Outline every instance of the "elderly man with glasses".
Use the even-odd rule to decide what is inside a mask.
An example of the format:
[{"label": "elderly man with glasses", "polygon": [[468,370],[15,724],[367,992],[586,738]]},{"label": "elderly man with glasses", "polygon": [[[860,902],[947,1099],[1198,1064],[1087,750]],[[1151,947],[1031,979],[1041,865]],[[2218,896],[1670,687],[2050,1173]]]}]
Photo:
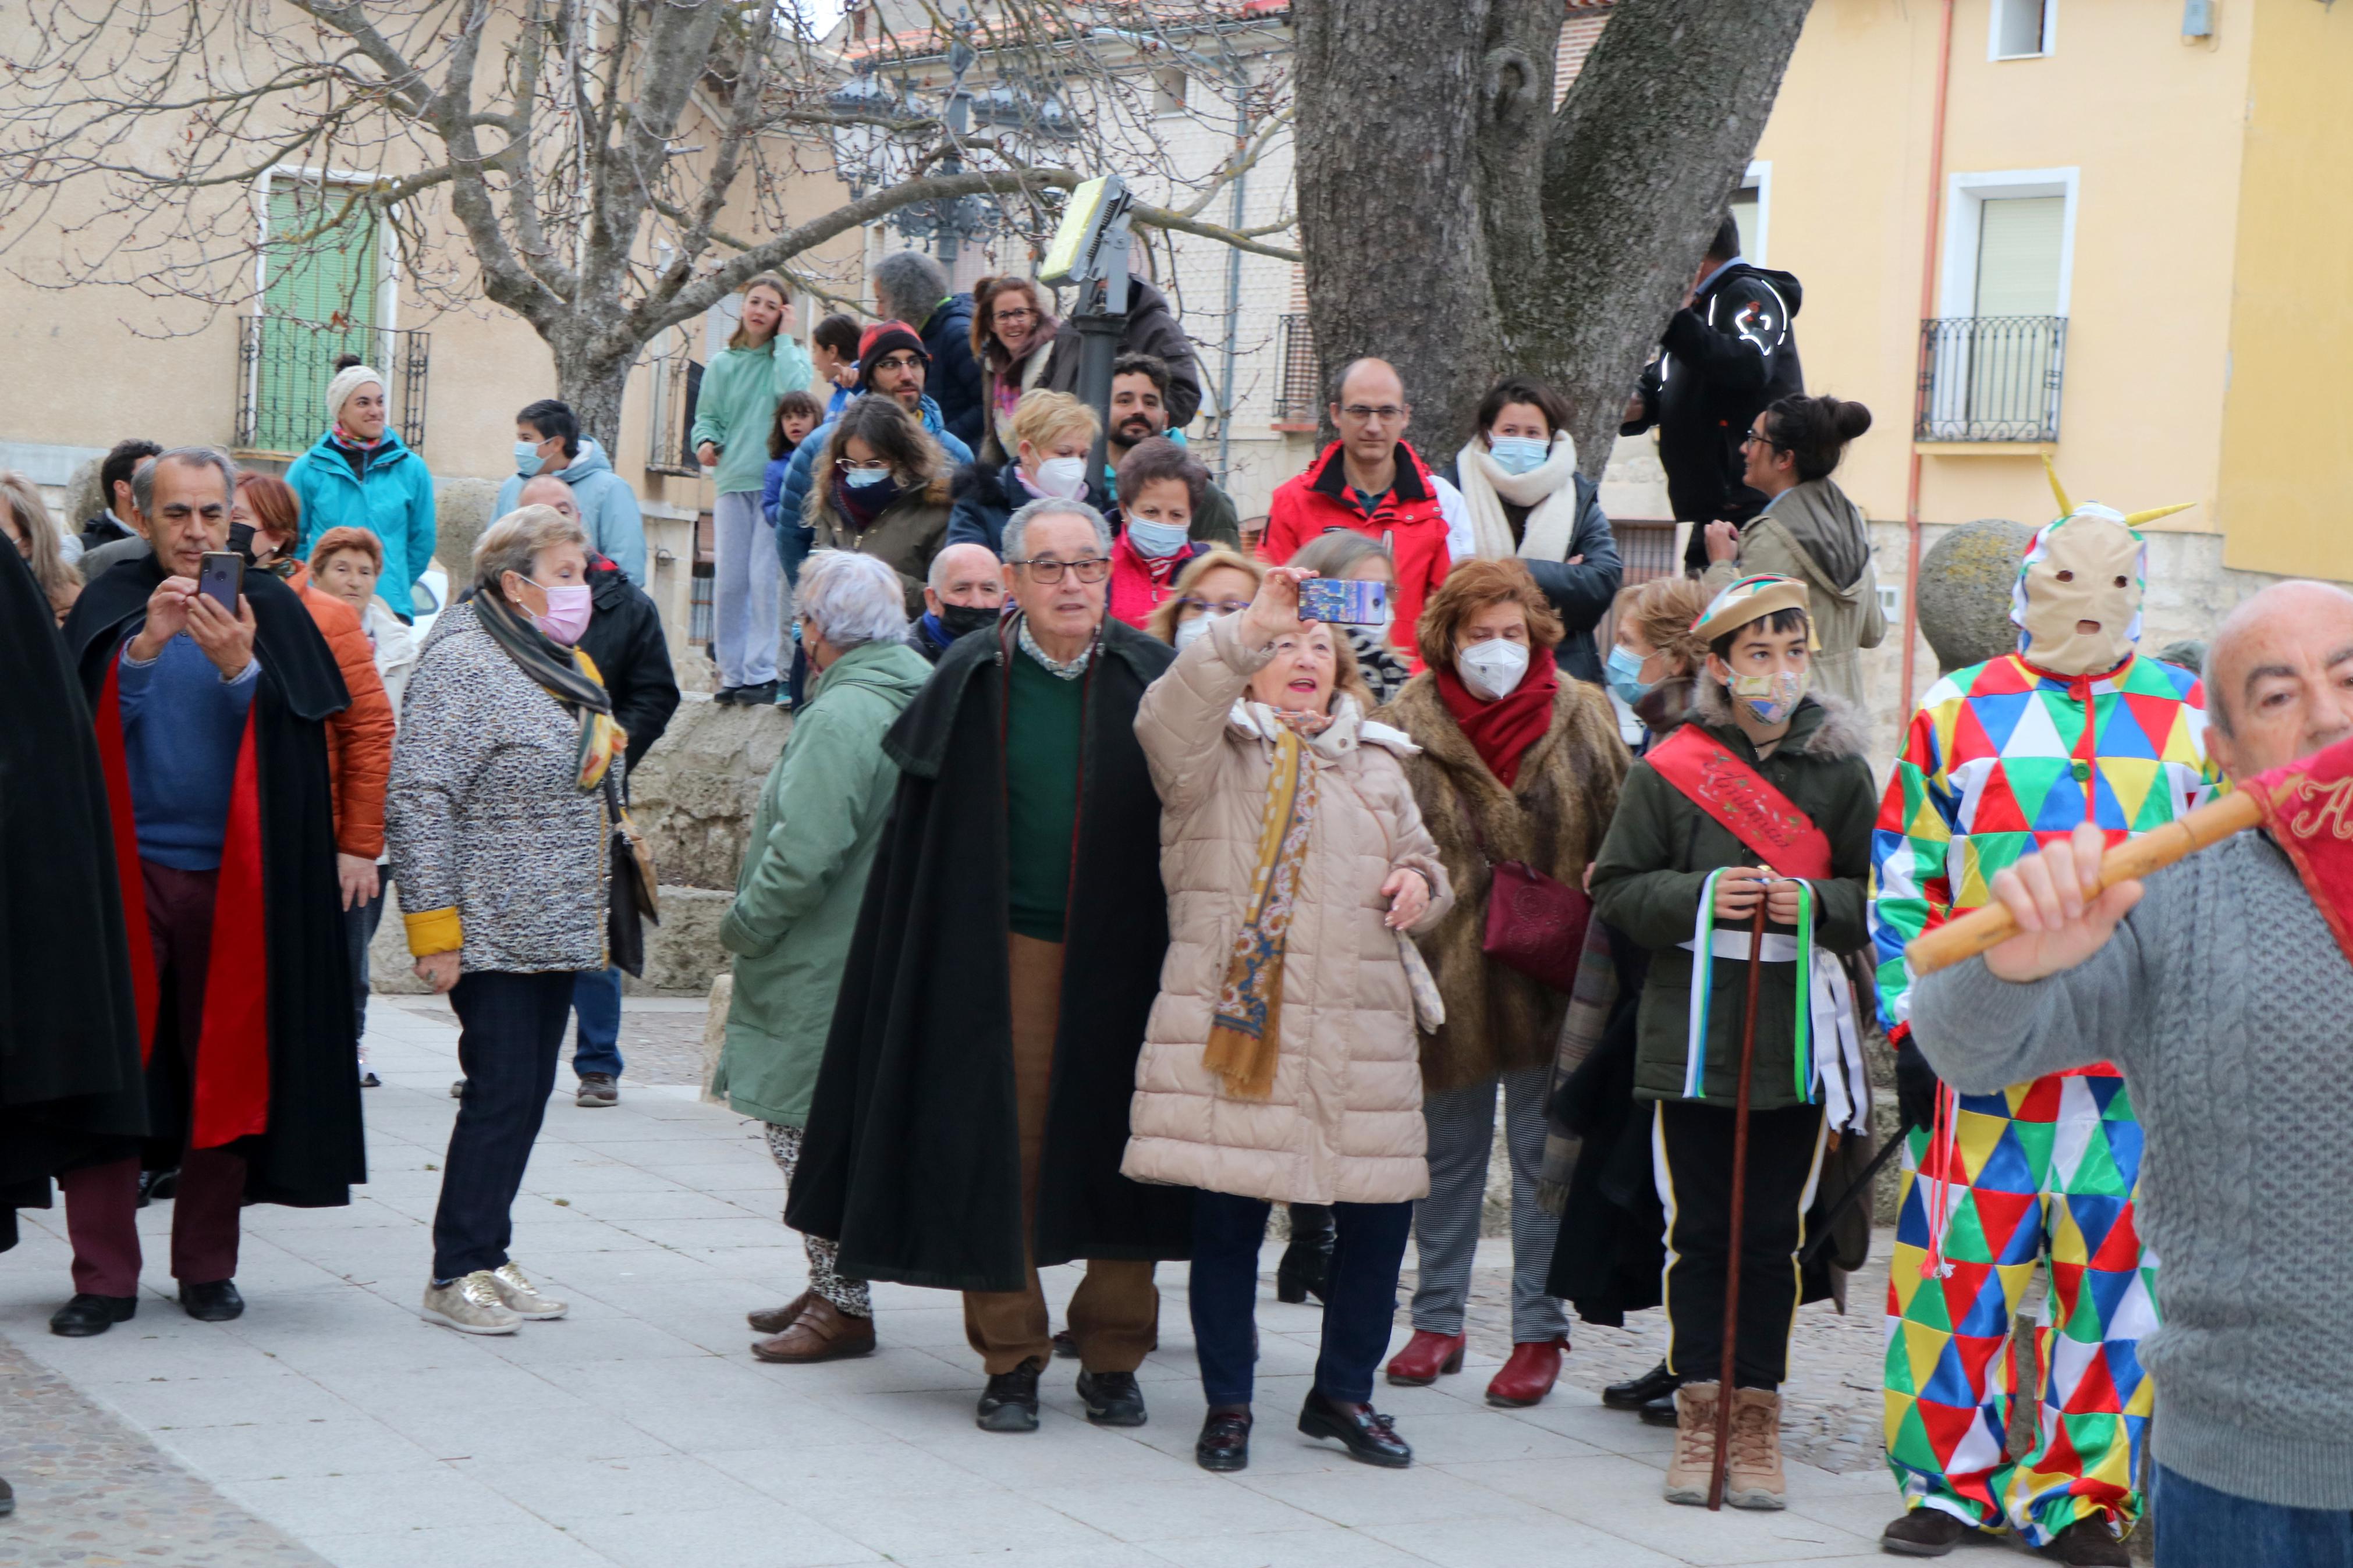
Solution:
[{"label": "elderly man with glasses", "polygon": [[1135,1065],[1169,937],[1159,861],[1160,805],[1133,727],[1145,689],[1172,663],[1169,647],[1105,616],[1112,539],[1102,517],[1081,503],[1045,499],[1021,508],[1007,523],[1005,562],[1016,609],[989,634],[959,638],[882,743],[902,775],[849,952],[786,1215],[793,1228],[837,1242],[844,1275],[963,1291],[966,1334],[988,1377],[976,1420],[987,1431],[1036,1430],[1039,1379],[1054,1352],[1037,1268],[1084,1258],[1087,1271],[1068,1309],[1082,1363],[1077,1389],[1092,1423],[1135,1426],[1147,1416],[1134,1373],[1157,1337],[1154,1262],[1188,1255],[1191,1211],[1185,1189],[1138,1184],[1120,1175]]},{"label": "elderly man with glasses", "polygon": [[1457,560],[1472,554],[1469,512],[1458,489],[1436,475],[1403,438],[1413,412],[1395,367],[1379,359],[1361,358],[1344,365],[1335,381],[1330,413],[1339,436],[1305,472],[1282,485],[1273,495],[1260,552],[1271,564],[1281,564],[1322,534],[1344,528],[1378,541],[1390,555],[1397,575],[1392,603],[1396,647],[1419,668],[1414,634],[1422,605]]}]

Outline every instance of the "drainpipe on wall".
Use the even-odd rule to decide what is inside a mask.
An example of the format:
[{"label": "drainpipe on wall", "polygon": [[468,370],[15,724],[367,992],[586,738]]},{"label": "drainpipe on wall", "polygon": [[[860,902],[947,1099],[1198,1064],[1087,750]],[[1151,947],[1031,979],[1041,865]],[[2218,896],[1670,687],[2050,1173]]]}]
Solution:
[{"label": "drainpipe on wall", "polygon": [[[1927,184],[1927,207],[1921,268],[1920,320],[1925,321],[1933,316],[1942,206],[1942,185],[1947,104],[1954,22],[1954,0],[1942,0]],[[1917,580],[1922,560],[1920,503],[1924,460],[1916,447],[1916,424],[1914,448],[1910,454],[1905,510],[1906,548],[1905,608],[1902,660],[1900,723],[1908,723],[1914,708],[1918,618]]]},{"label": "drainpipe on wall", "polygon": [[[1243,255],[1238,247],[1229,247],[1226,315],[1220,382],[1217,479],[1221,488],[1229,486],[1230,435],[1234,396],[1238,325]],[[1249,133],[1247,67],[1240,62],[1231,62],[1229,77],[1235,98],[1235,143],[1237,159],[1246,153]],[[1246,224],[1247,169],[1238,171],[1233,181],[1229,226],[1238,233]]]}]

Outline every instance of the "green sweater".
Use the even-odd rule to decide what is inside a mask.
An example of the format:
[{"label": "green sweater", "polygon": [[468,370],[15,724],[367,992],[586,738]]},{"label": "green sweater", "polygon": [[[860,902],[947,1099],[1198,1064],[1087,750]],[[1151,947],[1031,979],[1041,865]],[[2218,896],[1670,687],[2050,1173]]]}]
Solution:
[{"label": "green sweater", "polygon": [[[1652,952],[1639,1008],[1635,1093],[1639,1100],[1683,1099],[1694,957],[1683,945],[1693,938],[1701,888],[1712,869],[1758,863],[1757,855],[1662,778],[1647,761],[1636,760],[1589,880],[1595,915]],[[1865,897],[1877,794],[1852,710],[1838,700],[1810,696],[1801,702],[1781,743],[1762,763],[1725,710],[1723,687],[1704,677],[1692,717],[1803,811],[1831,841],[1832,877],[1814,881],[1816,942],[1824,954],[1847,952],[1866,945]],[[1795,963],[1762,964],[1752,1076],[1752,1106],[1773,1110],[1800,1103],[1794,1085]],[[1703,1089],[1707,1100],[1730,1106],[1736,1094],[1747,973],[1746,960],[1717,957],[1715,962]],[[1790,935],[1792,928],[1767,923],[1767,931]]]},{"label": "green sweater", "polygon": [[1014,933],[1043,941],[1062,942],[1076,825],[1086,679],[1062,679],[1044,668],[1034,657],[1017,647],[1010,654],[1010,684],[1005,762],[1008,819],[1009,923]]},{"label": "green sweater", "polygon": [[811,360],[799,344],[780,335],[759,348],[730,348],[722,352],[703,373],[689,444],[697,449],[706,440],[723,448],[712,479],[718,494],[761,490],[769,457],[767,442],[777,403],[786,392],[808,389],[814,374]]}]

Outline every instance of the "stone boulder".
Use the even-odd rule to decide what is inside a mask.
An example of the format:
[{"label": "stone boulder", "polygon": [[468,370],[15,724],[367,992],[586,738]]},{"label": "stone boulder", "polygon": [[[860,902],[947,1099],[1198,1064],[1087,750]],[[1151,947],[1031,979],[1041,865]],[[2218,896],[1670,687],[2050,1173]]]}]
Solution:
[{"label": "stone boulder", "polygon": [[732,895],[763,784],[790,734],[790,714],[781,708],[720,705],[696,693],[687,693],[663,738],[630,777],[631,814],[649,837],[661,885],[719,890]]},{"label": "stone boulder", "polygon": [[69,534],[79,534],[85,521],[107,509],[111,499],[101,494],[99,477],[103,457],[93,457],[76,466],[64,487],[60,521]]},{"label": "stone boulder", "polygon": [[437,526],[436,556],[450,575],[452,597],[471,581],[470,563],[473,546],[494,518],[495,502],[500,483],[479,478],[452,478],[437,482],[435,501]]},{"label": "stone boulder", "polygon": [[2024,523],[1987,518],[1953,528],[1928,551],[1921,562],[1917,589],[1919,627],[1947,673],[2015,651],[2019,633],[2009,618],[2017,575],[2034,530]]}]

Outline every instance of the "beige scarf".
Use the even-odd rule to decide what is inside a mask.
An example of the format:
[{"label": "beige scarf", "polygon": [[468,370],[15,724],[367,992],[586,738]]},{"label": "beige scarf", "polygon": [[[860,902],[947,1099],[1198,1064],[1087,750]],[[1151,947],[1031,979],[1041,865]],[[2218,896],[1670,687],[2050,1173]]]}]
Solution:
[{"label": "beige scarf", "polygon": [[[1519,558],[1552,562],[1565,561],[1570,552],[1577,512],[1574,482],[1577,463],[1574,438],[1566,431],[1556,433],[1546,461],[1524,475],[1509,475],[1494,463],[1483,437],[1475,434],[1460,452],[1455,468],[1472,525],[1475,552],[1481,559]],[[1503,508],[1504,503],[1530,508],[1516,548]]]}]

